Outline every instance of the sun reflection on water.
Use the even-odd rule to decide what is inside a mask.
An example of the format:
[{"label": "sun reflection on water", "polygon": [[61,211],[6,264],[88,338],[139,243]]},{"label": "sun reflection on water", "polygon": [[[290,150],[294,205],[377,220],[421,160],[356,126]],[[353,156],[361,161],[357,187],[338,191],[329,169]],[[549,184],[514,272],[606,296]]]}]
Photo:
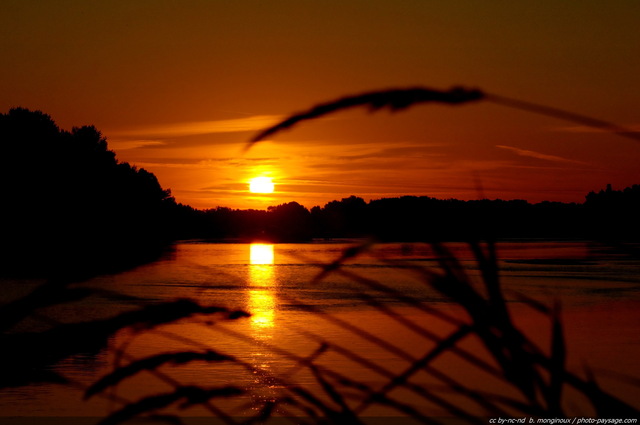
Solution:
[{"label": "sun reflection on water", "polygon": [[250,265],[274,265],[274,244],[267,244],[255,243],[250,245]]},{"label": "sun reflection on water", "polygon": [[275,314],[276,307],[274,262],[274,245],[270,244],[250,244],[250,256],[248,302],[247,308],[252,315],[251,320],[252,326],[257,330],[265,330],[274,326]]}]

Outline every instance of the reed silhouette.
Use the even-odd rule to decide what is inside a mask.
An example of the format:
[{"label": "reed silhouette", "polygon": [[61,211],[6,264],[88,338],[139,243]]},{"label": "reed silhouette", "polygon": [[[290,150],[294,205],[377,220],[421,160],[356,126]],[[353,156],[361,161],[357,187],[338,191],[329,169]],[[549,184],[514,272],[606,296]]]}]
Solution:
[{"label": "reed silhouette", "polygon": [[460,105],[473,102],[484,101],[564,120],[610,132],[640,142],[640,135],[636,132],[618,125],[594,118],[560,109],[484,92],[478,89],[470,89],[462,87],[454,87],[447,91],[421,87],[411,87],[382,90],[352,95],[329,101],[315,106],[308,110],[291,115],[282,121],[264,130],[251,139],[245,149],[248,149],[257,142],[284,130],[292,127],[303,121],[317,118],[340,111],[356,107],[367,107],[372,111],[388,108],[392,112],[403,110],[415,105],[426,103],[439,103],[451,105]]},{"label": "reed silhouette", "polygon": [[[365,326],[349,323],[330,313],[295,300],[289,300],[322,320],[329,321],[357,337],[369,341],[410,365],[399,374],[367,359],[366,354],[355,352],[322,336],[299,328],[300,335],[319,346],[310,357],[300,357],[283,347],[255,340],[226,328],[224,333],[272,352],[309,371],[317,382],[318,392],[314,393],[275,371],[269,373],[269,381],[281,384],[281,393],[263,402],[256,416],[242,420],[248,423],[272,419],[274,413],[316,423],[354,424],[366,422],[365,412],[373,405],[383,406],[403,418],[420,423],[441,423],[442,419],[426,416],[420,404],[436,404],[450,415],[469,423],[485,423],[483,416],[501,415],[505,416],[562,417],[567,414],[566,393],[571,392],[582,394],[593,414],[602,417],[637,417],[637,408],[602,390],[593,375],[588,371],[582,376],[566,369],[566,350],[560,302],[549,307],[522,294],[510,295],[547,318],[550,328],[549,347],[540,347],[513,321],[506,293],[501,287],[495,245],[491,236],[478,240],[479,233],[468,234],[468,244],[480,271],[481,285],[474,283],[466,268],[442,242],[427,241],[437,256],[438,269],[380,259],[405,270],[409,269],[421,277],[425,285],[462,309],[462,318],[436,309],[381,282],[364,277],[343,267],[346,261],[361,255],[371,247],[372,241],[348,249],[335,261],[324,266],[312,284],[334,273],[346,276],[364,289],[358,293],[361,300],[384,316],[418,335],[417,343],[429,347],[422,356],[416,357],[390,341],[382,339]],[[321,104],[299,114],[295,114],[254,137],[246,147],[302,122],[347,108],[367,106],[375,110],[386,107],[397,111],[422,102],[457,104],[485,100],[605,129],[637,140],[636,135],[615,125],[564,111],[486,94],[478,90],[454,89],[447,92],[418,88],[403,90],[389,90],[356,95]],[[444,355],[457,357],[472,367],[485,371],[511,388],[507,395],[475,387],[473,382],[460,382],[447,371],[440,369],[433,363]],[[386,382],[377,388],[321,365],[318,360],[328,353],[338,354],[357,363]],[[392,298],[394,303],[415,307],[425,314],[425,320],[420,323],[407,319],[366,293],[365,288]],[[429,328],[430,317],[444,321],[451,326],[451,332],[443,337]],[[423,371],[441,385],[438,390],[412,378]],[[167,400],[176,400],[184,391],[177,385],[173,398],[161,394],[163,402],[148,406],[147,413],[153,411]],[[480,340],[484,353],[472,352],[463,344],[470,339]],[[402,390],[409,391],[420,400],[417,405],[396,395]],[[126,406],[105,421],[111,424],[131,408]],[[235,358],[250,373],[258,373],[255,367]],[[232,416],[217,412],[227,422],[234,422]],[[135,362],[127,367],[137,371]],[[593,204],[596,198],[591,195],[589,203]],[[154,364],[154,358],[142,362]],[[146,411],[137,407],[135,413]],[[356,199],[351,203],[362,206]]]}]

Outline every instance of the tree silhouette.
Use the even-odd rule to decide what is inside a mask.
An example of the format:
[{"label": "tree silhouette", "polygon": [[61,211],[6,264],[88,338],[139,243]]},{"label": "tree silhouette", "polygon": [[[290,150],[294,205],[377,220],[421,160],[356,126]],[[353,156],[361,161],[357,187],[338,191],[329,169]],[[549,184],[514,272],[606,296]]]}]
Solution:
[{"label": "tree silhouette", "polygon": [[587,195],[585,203],[586,213],[589,224],[600,223],[600,226],[592,226],[595,237],[610,239],[640,239],[640,223],[637,218],[640,217],[640,185],[633,185],[622,190],[613,190],[610,183],[605,190],[601,190],[597,193],[592,191]]},{"label": "tree silhouette", "polygon": [[5,218],[1,224],[3,269],[12,273],[49,275],[70,274],[85,274],[118,269],[156,256],[172,237],[173,228],[169,219],[176,204],[169,191],[162,188],[153,174],[116,160],[115,153],[108,149],[106,140],[94,126],[77,127],[69,131],[60,130],[50,116],[38,111],[16,108],[0,116],[0,148],[4,162],[0,172],[4,200],[3,214]]},{"label": "tree silhouette", "polygon": [[270,224],[269,233],[272,239],[279,241],[295,242],[311,240],[312,236],[311,216],[309,211],[303,206],[294,201],[281,205],[269,207],[268,210],[270,218],[269,223]]}]

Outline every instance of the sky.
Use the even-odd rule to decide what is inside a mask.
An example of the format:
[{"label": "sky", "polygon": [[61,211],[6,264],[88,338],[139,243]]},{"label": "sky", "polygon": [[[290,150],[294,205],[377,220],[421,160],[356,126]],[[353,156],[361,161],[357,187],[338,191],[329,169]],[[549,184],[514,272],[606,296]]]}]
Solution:
[{"label": "sky", "polygon": [[[260,208],[295,201],[309,207],[354,195],[368,200],[407,195],[465,199],[492,198],[582,202],[588,192],[611,184],[615,190],[640,183],[640,142],[559,120],[483,102],[459,106],[423,105],[395,114],[357,110],[342,112],[296,126],[244,151],[247,141],[262,129],[295,112],[341,96],[386,88],[421,86],[439,89],[462,86],[580,113],[640,131],[640,2],[633,0],[525,1],[334,0],[210,1],[25,1],[3,0],[0,18],[0,112],[19,106],[46,112],[64,129],[95,124],[119,158],[154,173],[179,202],[198,208]],[[249,179],[261,176],[272,177],[277,189],[273,194],[253,194],[248,192]]]}]

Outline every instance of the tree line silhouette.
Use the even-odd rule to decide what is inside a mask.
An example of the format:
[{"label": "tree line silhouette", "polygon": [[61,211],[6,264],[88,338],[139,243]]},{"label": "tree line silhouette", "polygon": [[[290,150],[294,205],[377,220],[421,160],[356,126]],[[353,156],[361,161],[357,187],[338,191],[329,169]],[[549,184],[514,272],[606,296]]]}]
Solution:
[{"label": "tree line silhouette", "polygon": [[220,207],[208,210],[190,210],[192,228],[185,236],[193,238],[237,238],[243,240],[262,239],[275,242],[301,242],[319,238],[323,239],[372,237],[381,241],[445,241],[490,238],[574,238],[621,240],[636,240],[640,238],[640,227],[637,219],[640,215],[640,184],[618,191],[609,189],[587,194],[584,203],[543,202],[532,204],[524,200],[476,200],[438,199],[426,196],[407,196],[366,201],[355,196],[329,202],[323,207],[315,206],[309,210],[294,201],[262,210],[235,210]]},{"label": "tree line silhouette", "polygon": [[50,116],[38,111],[16,108],[0,116],[0,142],[4,161],[0,171],[4,188],[3,195],[0,256],[4,271],[54,274],[59,272],[79,274],[115,270],[155,258],[175,240],[195,238],[218,240],[231,239],[246,241],[303,242],[318,239],[373,237],[382,241],[468,240],[472,238],[563,238],[640,239],[640,184],[621,190],[608,189],[587,194],[584,203],[541,202],[533,205],[523,200],[474,200],[438,199],[426,196],[407,196],[366,201],[359,197],[353,196],[308,209],[296,202],[272,206],[265,210],[239,210],[222,207],[206,210],[199,210],[177,203],[169,191],[162,188],[152,173],[117,160],[101,133],[93,126],[76,127],[69,131],[60,130]]}]

